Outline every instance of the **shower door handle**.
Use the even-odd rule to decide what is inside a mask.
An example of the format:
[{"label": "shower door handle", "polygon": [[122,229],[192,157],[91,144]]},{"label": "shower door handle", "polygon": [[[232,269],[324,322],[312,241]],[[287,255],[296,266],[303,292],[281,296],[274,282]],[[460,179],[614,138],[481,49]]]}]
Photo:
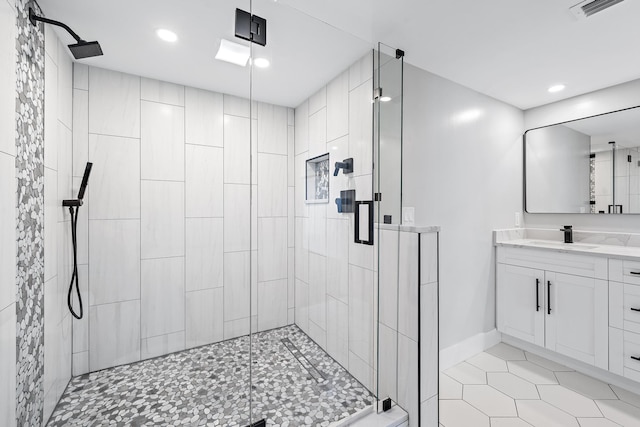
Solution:
[{"label": "shower door handle", "polygon": [[[369,245],[374,245],[373,236],[373,227],[374,213],[373,211],[374,205],[373,201],[355,201],[355,211],[354,242]],[[361,217],[363,208],[367,210],[367,220],[366,224],[361,224]],[[366,228],[368,233],[365,237],[362,229],[362,228]]]}]

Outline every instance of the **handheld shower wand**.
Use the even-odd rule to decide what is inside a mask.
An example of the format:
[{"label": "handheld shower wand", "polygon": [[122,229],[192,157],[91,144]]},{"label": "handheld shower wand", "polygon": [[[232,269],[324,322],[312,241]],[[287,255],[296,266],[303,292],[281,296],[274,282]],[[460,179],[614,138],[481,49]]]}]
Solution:
[{"label": "handheld shower wand", "polygon": [[[68,207],[71,215],[71,225],[73,252],[74,266],[71,281],[69,287],[67,300],[69,309],[72,315],[77,319],[82,319],[83,315],[83,305],[78,282],[77,251],[77,224],[79,207],[83,205],[83,200],[93,163],[87,162],[77,199],[73,199],[63,200],[63,207]],[[74,282],[79,303],[79,314],[76,313],[73,307],[72,297]]]}]

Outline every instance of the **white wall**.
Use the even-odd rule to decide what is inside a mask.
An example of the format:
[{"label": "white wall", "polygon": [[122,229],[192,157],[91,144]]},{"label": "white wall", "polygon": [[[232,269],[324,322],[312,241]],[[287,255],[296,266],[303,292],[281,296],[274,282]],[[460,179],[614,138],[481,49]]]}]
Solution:
[{"label": "white wall", "polygon": [[590,136],[574,130],[565,126],[560,125],[531,130],[526,136],[526,141],[527,207],[528,212],[590,212]]},{"label": "white wall", "polygon": [[251,119],[249,100],[102,69],[76,65],[74,86],[74,179],[79,182],[87,160],[94,163],[86,203],[81,212],[80,239],[80,278],[85,287],[86,318],[74,324],[74,374],[97,370],[248,334],[251,320],[255,332],[293,323],[293,109],[254,102]]},{"label": "white wall", "polygon": [[[374,247],[354,243],[354,213],[338,213],[334,201],[340,194],[340,190],[356,189],[356,200],[372,200],[372,103],[372,55],[368,54],[334,79],[296,108],[295,117],[295,278],[295,323],[371,391],[374,383]],[[328,152],[330,168],[329,204],[305,204],[306,160]],[[354,159],[354,174],[333,176],[334,163],[350,157]]]},{"label": "white wall", "polygon": [[[542,126],[640,105],[640,79],[572,98],[524,111],[525,129]],[[526,227],[534,227],[555,228],[560,225],[571,224],[576,229],[586,229],[608,231],[627,231],[637,229],[638,218],[633,215],[563,214],[525,214]]]},{"label": "white wall", "polygon": [[16,13],[13,3],[0,0],[0,379],[0,425],[10,427],[16,425],[16,295],[17,291],[16,282],[16,163],[15,159],[16,145],[15,139],[16,127],[16,75],[15,71],[16,57]]},{"label": "white wall", "polygon": [[62,207],[62,200],[74,198],[71,176],[72,135],[72,61],[67,47],[61,42],[50,26],[45,26],[45,64],[44,185],[45,206],[44,211],[45,224],[44,229],[45,272],[44,283],[44,386],[45,396],[43,421],[48,419],[71,378],[71,354],[72,350],[71,315],[67,307],[67,292],[73,268],[70,217],[68,210]]},{"label": "white wall", "polygon": [[495,329],[495,265],[492,229],[513,227],[515,212],[522,212],[522,146],[523,118],[520,110],[410,65],[405,65],[403,196],[403,206],[415,207],[415,223],[421,225],[438,225],[442,227],[440,237],[440,348],[446,348],[472,336]]}]

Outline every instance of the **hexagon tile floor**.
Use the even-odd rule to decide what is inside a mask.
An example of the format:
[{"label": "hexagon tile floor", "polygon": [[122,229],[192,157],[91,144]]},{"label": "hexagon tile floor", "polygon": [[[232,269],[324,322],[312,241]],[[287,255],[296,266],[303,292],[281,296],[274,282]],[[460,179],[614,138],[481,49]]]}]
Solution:
[{"label": "hexagon tile floor", "polygon": [[444,427],[549,427],[640,427],[640,396],[584,375],[564,366],[508,345],[501,343],[468,360],[440,373],[440,425]]},{"label": "hexagon tile floor", "polygon": [[[48,426],[167,426],[171,425],[244,426],[249,423],[249,341],[247,336],[131,364],[120,366],[73,378],[49,420]],[[326,426],[370,405],[371,393],[328,355],[296,326],[288,326],[254,335],[251,375],[253,379],[252,396],[253,422],[266,417],[268,426]]]}]

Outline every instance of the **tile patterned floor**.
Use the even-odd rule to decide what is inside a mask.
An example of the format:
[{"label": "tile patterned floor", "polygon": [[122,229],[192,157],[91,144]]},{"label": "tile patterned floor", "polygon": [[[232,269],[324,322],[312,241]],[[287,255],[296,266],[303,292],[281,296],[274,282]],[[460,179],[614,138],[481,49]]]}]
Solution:
[{"label": "tile patterned floor", "polygon": [[584,375],[564,366],[500,342],[492,348],[440,373],[440,427],[620,427],[640,427],[640,396]]},{"label": "tile patterned floor", "polygon": [[[171,425],[244,426],[248,424],[249,400],[249,342],[247,336],[132,364],[121,366],[73,378],[49,421],[49,426],[142,426]],[[257,334],[254,338],[253,377],[253,421],[266,417],[268,426],[326,426],[368,406],[371,401],[371,393],[295,326],[282,328]],[[294,356],[282,340],[288,338],[299,351],[298,357],[306,359],[305,365],[317,369],[313,376]]]}]

